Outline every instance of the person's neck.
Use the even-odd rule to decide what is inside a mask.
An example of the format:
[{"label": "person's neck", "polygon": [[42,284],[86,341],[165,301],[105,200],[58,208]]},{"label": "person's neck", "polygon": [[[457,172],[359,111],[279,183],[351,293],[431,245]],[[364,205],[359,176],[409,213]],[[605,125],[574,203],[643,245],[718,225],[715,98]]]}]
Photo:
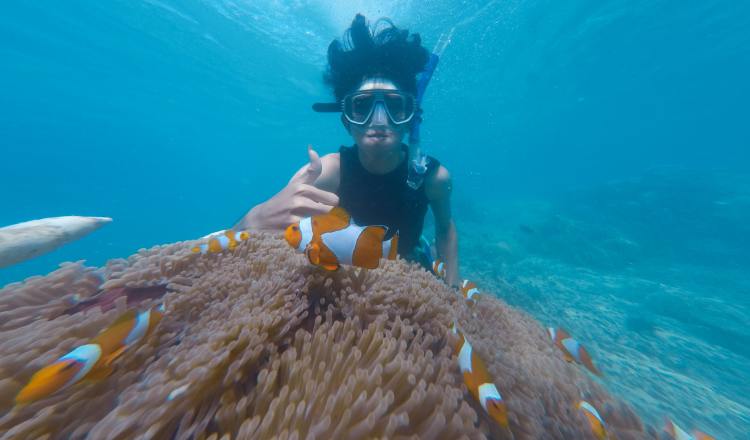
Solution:
[{"label": "person's neck", "polygon": [[357,148],[359,160],[365,170],[370,173],[380,175],[389,173],[397,168],[406,157],[406,153],[400,144],[398,147],[390,151],[384,152],[385,151],[371,152],[366,151],[361,148]]}]

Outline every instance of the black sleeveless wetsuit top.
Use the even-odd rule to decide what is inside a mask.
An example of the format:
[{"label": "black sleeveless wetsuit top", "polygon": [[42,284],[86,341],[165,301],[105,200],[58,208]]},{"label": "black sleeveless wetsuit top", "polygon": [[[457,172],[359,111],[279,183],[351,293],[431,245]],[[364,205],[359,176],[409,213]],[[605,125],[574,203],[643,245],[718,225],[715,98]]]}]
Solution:
[{"label": "black sleeveless wetsuit top", "polygon": [[[399,234],[398,253],[402,258],[414,261],[422,260],[413,253],[422,233],[424,217],[429,203],[423,184],[416,191],[407,185],[408,167],[408,160],[404,160],[395,170],[383,175],[373,174],[364,169],[359,160],[357,145],[350,147],[341,146],[340,151],[340,168],[339,205],[348,211],[354,223],[362,226],[369,225],[383,225],[389,227],[388,238],[397,230]],[[429,160],[425,177],[435,173],[441,163],[436,159],[428,156]],[[408,157],[408,147],[403,145]]]}]

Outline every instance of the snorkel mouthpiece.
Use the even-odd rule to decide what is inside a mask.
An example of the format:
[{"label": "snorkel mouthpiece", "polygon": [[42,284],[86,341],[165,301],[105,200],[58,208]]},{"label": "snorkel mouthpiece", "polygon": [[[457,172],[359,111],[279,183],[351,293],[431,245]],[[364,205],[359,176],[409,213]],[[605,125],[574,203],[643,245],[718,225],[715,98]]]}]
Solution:
[{"label": "snorkel mouthpiece", "polygon": [[429,160],[426,155],[420,151],[417,151],[414,158],[410,161],[410,165],[408,169],[407,185],[414,190],[418,189],[422,185],[427,169],[427,165],[429,164]]}]

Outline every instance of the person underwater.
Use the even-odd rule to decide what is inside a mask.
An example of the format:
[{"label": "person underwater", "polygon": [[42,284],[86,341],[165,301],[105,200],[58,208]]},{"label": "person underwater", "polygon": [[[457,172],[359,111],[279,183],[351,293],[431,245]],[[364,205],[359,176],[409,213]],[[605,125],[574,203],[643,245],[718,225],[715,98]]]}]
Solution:
[{"label": "person underwater", "polygon": [[398,28],[388,20],[379,20],[371,29],[363,16],[358,14],[342,39],[333,41],[328,48],[328,68],[323,79],[333,90],[336,103],[314,105],[314,110],[339,113],[341,123],[354,142],[353,146],[342,146],[339,151],[320,157],[312,148],[308,148],[309,163],[298,171],[281,191],[266,201],[250,209],[233,229],[281,231],[303,219],[326,214],[337,205],[348,212],[354,224],[362,226],[377,225],[387,227],[386,241],[397,231],[399,235],[398,254],[403,258],[429,266],[421,255],[419,243],[428,206],[435,216],[435,235],[438,254],[446,263],[446,283],[457,286],[459,281],[458,270],[457,234],[451,212],[451,176],[435,157],[428,157],[423,183],[415,189],[407,184],[410,162],[410,150],[404,141],[412,126],[419,123],[422,110],[417,101],[417,76],[427,65],[431,53],[422,46],[420,36]]}]

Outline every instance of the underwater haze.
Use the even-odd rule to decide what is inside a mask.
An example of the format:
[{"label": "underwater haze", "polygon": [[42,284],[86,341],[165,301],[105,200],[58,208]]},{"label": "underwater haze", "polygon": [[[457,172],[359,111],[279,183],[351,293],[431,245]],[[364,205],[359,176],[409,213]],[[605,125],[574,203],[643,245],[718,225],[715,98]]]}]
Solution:
[{"label": "underwater haze", "polygon": [[626,0],[389,1],[149,0],[74,1],[7,2],[0,17],[0,164],[1,226],[39,218],[67,215],[108,216],[115,220],[89,236],[42,257],[0,270],[0,286],[54,270],[60,262],[83,260],[94,266],[157,244],[192,239],[232,226],[249,208],[273,195],[307,159],[308,143],[323,155],[351,142],[336,115],[313,113],[310,104],[332,99],[322,82],[327,45],[347,28],[357,11],[373,22],[381,16],[422,35],[424,44],[431,49],[442,35],[451,37],[426,94],[422,142],[427,153],[440,159],[454,177],[453,210],[459,233],[461,274],[547,325],[563,327],[585,344],[605,374],[604,386],[631,404],[645,421],[661,428],[666,416],[685,428],[698,428],[722,439],[746,439],[750,424],[750,132],[748,123],[750,91],[750,2],[731,0],[682,1]]}]

